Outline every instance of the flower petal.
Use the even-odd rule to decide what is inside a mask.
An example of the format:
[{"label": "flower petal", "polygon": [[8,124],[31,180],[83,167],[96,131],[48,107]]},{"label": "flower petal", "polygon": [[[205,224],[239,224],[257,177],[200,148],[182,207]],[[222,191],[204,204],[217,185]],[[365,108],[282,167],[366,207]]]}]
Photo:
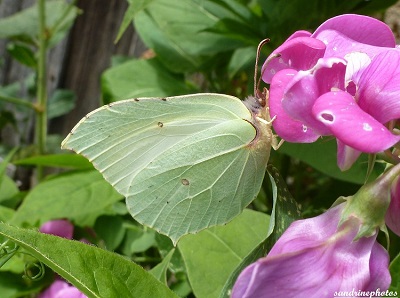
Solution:
[{"label": "flower petal", "polygon": [[337,138],[345,144],[359,151],[370,153],[375,153],[383,151],[389,148],[399,141],[400,137],[394,135],[383,125],[371,116],[362,110],[355,102],[351,95],[342,91],[331,92],[326,93],[317,99],[312,109],[314,116],[320,121],[326,125]]},{"label": "flower petal", "polygon": [[346,171],[347,170],[351,167],[361,154],[363,152],[354,149],[346,145],[338,139],[337,140],[337,154],[338,166],[342,171]]},{"label": "flower petal", "polygon": [[400,118],[400,50],[396,49],[397,50],[389,50],[376,56],[369,66],[364,70],[360,78],[359,85],[359,89],[357,94],[359,106],[366,112],[382,123],[386,123],[391,120]]},{"label": "flower petal", "polygon": [[[353,52],[346,54],[344,58],[347,62],[346,72],[345,77],[346,87],[346,91],[350,93],[353,96],[355,96],[361,75],[371,62],[371,58],[365,53],[361,52]],[[350,88],[354,88],[353,90]]]},{"label": "flower petal", "polygon": [[37,296],[39,297],[37,298],[52,298],[57,297],[58,293],[59,292],[64,289],[69,287],[69,284],[63,280],[59,280],[57,279],[50,285],[51,286]]},{"label": "flower petal", "polygon": [[56,297],[57,298],[88,298],[76,288],[72,286],[70,286],[70,287],[62,289],[63,290],[59,291]]},{"label": "flower petal", "polygon": [[311,128],[309,129],[299,121],[293,120],[285,111],[282,107],[282,101],[284,90],[289,82],[292,80],[297,71],[290,69],[286,69],[279,72],[273,77],[269,93],[269,108],[271,117],[277,116],[273,122],[273,127],[276,133],[283,139],[290,142],[295,142],[308,143],[316,141],[319,135],[314,133]]},{"label": "flower petal", "polygon": [[[323,57],[325,49],[324,43],[314,38],[302,36],[304,37],[291,37],[273,52],[267,59],[262,68],[262,77],[264,82],[269,83],[271,82],[273,76],[279,71],[288,68],[298,70],[307,70],[314,66],[319,58]],[[270,59],[274,54],[280,54],[280,57]],[[305,33],[296,33],[297,36],[305,35]]]},{"label": "flower petal", "polygon": [[376,291],[376,289],[388,289],[391,283],[391,276],[388,269],[389,265],[389,256],[387,252],[379,243],[375,242],[372,249],[371,253],[370,262],[370,282],[365,288],[366,291]]},{"label": "flower petal", "polygon": [[286,112],[293,118],[300,121],[308,127],[312,129],[317,133],[321,135],[326,135],[330,134],[330,130],[312,115],[312,107],[319,96],[333,89],[344,89],[344,81],[346,65],[344,60],[337,58],[329,58],[325,59],[319,59],[314,68],[308,71],[299,71],[291,81],[286,89],[282,103],[282,105]]},{"label": "flower petal", "polygon": [[44,223],[40,228],[40,232],[48,234],[50,234],[69,239],[72,239],[73,235],[74,225],[73,227],[72,223],[67,220],[54,220]]},{"label": "flower petal", "polygon": [[391,191],[391,199],[390,204],[387,211],[385,219],[387,225],[393,232],[399,236],[400,236],[400,184],[400,180],[398,177],[394,182]]},{"label": "flower petal", "polygon": [[[311,218],[294,221],[278,240],[270,251],[268,255],[270,257],[278,255],[288,251],[293,251],[302,250],[313,246],[317,246],[335,233],[337,229],[341,212],[344,208],[344,204],[340,204],[330,209],[321,215]],[[296,239],[296,242],[291,240]]]},{"label": "flower petal", "polygon": [[319,26],[311,36],[315,38],[319,38],[321,32],[328,30],[334,30],[357,42],[380,47],[395,47],[396,43],[395,38],[389,26],[382,22],[374,18],[362,15],[350,14],[344,14],[329,19]]},{"label": "flower petal", "polygon": [[[368,238],[362,238],[357,241],[352,240],[359,230],[360,221],[353,217],[347,221],[336,231],[340,216],[340,211],[344,208],[342,204],[315,218],[312,218],[293,223],[281,237],[267,256],[258,260],[243,271],[238,278],[232,292],[232,298],[253,297],[333,297],[336,291],[364,290],[372,285],[376,286],[382,289],[387,289],[387,278],[373,282],[371,280],[381,269],[372,258],[378,254],[378,259],[382,260],[382,254],[388,256],[385,252],[375,248],[376,242],[376,235]],[[374,268],[372,277],[370,271],[371,263]],[[388,277],[387,266],[383,276]],[[277,245],[281,248],[272,252]]]},{"label": "flower petal", "polygon": [[335,57],[344,58],[348,54],[354,52],[359,52],[366,53],[371,59],[380,53],[388,50],[388,48],[373,46],[355,41],[351,39],[339,32],[335,30],[325,30],[318,34],[318,39],[322,40],[326,46],[324,57]]},{"label": "flower petal", "polygon": [[295,38],[300,37],[311,37],[312,33],[308,32],[310,31],[302,30],[298,30],[288,37],[286,41],[288,41]]},{"label": "flower petal", "polygon": [[39,294],[38,298],[85,298],[87,297],[76,288],[65,281],[63,280],[56,279],[45,291]]}]

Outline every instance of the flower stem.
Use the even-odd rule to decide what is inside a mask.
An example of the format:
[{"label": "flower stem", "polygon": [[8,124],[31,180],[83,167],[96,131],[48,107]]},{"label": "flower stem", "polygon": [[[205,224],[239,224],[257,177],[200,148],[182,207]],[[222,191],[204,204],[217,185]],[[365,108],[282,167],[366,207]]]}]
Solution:
[{"label": "flower stem", "polygon": [[[37,103],[34,105],[37,107],[36,114],[35,136],[35,140],[37,148],[37,155],[43,155],[46,151],[47,123],[47,106],[46,63],[46,55],[48,40],[48,36],[46,28],[45,0],[38,0],[39,31],[39,38],[37,77]],[[43,177],[43,167],[38,165],[37,172],[37,178],[39,182]]]}]

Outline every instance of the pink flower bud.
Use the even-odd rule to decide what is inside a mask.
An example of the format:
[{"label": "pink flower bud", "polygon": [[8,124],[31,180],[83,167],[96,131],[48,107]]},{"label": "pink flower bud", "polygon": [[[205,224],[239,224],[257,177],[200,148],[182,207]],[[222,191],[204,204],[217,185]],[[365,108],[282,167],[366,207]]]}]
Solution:
[{"label": "pink flower bud", "polygon": [[46,234],[50,234],[69,239],[73,239],[73,233],[74,227],[72,223],[67,220],[53,220],[45,223],[40,227],[39,231]]}]

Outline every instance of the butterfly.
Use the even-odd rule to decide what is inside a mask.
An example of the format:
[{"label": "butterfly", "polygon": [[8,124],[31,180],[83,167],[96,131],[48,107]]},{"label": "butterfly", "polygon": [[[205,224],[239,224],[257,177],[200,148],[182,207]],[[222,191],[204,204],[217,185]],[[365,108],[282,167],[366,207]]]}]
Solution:
[{"label": "butterfly", "polygon": [[62,142],[62,148],[72,150],[88,158],[93,165],[118,192],[125,196],[128,210],[135,220],[168,236],[176,244],[179,238],[188,233],[194,233],[211,226],[225,224],[243,211],[259,193],[267,166],[273,137],[268,111],[266,106],[267,92],[265,88],[263,93],[257,92],[257,97],[250,97],[243,101],[235,97],[222,94],[206,93],[160,98],[137,98],[114,102],[99,108],[85,116]]}]

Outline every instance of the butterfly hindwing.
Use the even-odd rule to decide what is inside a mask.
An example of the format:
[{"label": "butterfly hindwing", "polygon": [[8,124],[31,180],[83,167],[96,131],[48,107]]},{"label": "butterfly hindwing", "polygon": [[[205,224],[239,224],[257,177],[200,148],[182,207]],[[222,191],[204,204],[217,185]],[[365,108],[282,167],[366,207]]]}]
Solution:
[{"label": "butterfly hindwing", "polygon": [[260,139],[260,132],[255,128],[253,115],[239,99],[230,96],[217,94],[196,94],[159,99],[151,98],[141,98],[116,102],[98,109],[90,113],[77,124],[62,144],[63,148],[70,149],[87,157],[110,184],[126,198],[128,210],[137,221],[169,236],[175,243],[183,235],[196,232],[210,226],[226,223],[241,212],[254,198],[260,189],[269,155],[268,141],[262,141],[255,145],[255,140]]}]

